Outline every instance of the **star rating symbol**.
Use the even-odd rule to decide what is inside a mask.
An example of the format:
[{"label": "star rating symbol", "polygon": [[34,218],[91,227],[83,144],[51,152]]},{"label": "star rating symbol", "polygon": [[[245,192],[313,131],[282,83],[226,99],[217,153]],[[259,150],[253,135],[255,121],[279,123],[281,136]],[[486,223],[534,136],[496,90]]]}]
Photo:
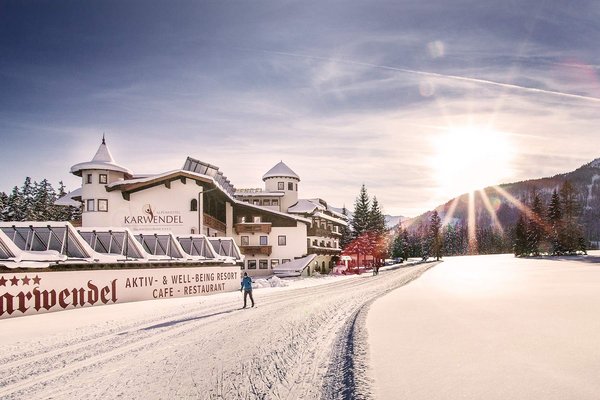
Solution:
[{"label": "star rating symbol", "polygon": [[6,286],[6,284],[7,280],[2,276],[0,276],[0,286]]},{"label": "star rating symbol", "polygon": [[18,283],[19,279],[15,276],[13,276],[13,277],[10,281],[13,287],[14,286],[18,286]]},{"label": "star rating symbol", "polygon": [[21,282],[22,281],[24,285],[29,285],[29,283],[31,279],[26,276],[23,278],[21,278]]},{"label": "star rating symbol", "polygon": [[41,279],[37,274],[33,279],[33,284],[35,285],[39,285],[41,280]]}]

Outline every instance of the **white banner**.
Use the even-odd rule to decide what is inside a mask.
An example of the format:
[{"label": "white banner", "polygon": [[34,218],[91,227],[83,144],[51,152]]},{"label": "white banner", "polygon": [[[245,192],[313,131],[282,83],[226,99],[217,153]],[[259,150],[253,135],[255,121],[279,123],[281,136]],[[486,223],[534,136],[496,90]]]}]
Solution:
[{"label": "white banner", "polygon": [[233,291],[239,289],[241,279],[239,266],[231,267],[166,268],[154,269],[103,270],[56,272],[0,273],[0,319],[85,307],[157,299],[205,295]]}]

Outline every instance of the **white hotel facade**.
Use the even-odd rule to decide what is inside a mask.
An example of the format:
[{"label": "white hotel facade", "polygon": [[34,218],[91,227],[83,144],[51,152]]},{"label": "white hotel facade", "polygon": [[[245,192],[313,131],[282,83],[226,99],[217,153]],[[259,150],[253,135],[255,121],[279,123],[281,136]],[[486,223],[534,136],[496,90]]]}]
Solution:
[{"label": "white hotel facade", "polygon": [[300,177],[281,161],[263,175],[264,189],[236,189],[217,167],[188,157],[183,168],[154,175],[138,175],[116,163],[103,139],[101,144],[92,160],[74,165],[70,172],[82,178],[82,187],[68,194],[70,198],[82,204],[82,227],[125,227],[135,231],[170,231],[177,235],[196,234],[221,237],[233,237],[245,257],[243,269],[254,276],[271,274],[274,266],[312,254],[316,255],[305,273],[321,272],[328,273],[340,252],[341,228],[347,224],[347,218],[333,209],[322,199],[299,199]]}]

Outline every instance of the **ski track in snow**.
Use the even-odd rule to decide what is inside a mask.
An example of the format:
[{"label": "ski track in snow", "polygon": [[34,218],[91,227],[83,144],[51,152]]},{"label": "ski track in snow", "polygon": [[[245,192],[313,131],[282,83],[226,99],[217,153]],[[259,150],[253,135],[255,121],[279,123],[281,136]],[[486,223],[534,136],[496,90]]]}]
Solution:
[{"label": "ski track in snow", "polygon": [[0,399],[91,398],[164,399],[171,398],[216,399],[371,399],[366,364],[367,350],[364,320],[368,307],[374,299],[415,279],[435,263],[428,263],[382,272],[376,277],[364,276],[338,280],[318,286],[280,291],[255,291],[256,308],[240,310],[240,297],[230,293],[222,296],[220,302],[212,301],[187,303],[174,312],[173,307],[155,311],[157,315],[141,315],[131,320],[119,319],[117,305],[111,306],[116,315],[107,323],[92,323],[66,335],[40,336],[10,345],[0,345]]}]

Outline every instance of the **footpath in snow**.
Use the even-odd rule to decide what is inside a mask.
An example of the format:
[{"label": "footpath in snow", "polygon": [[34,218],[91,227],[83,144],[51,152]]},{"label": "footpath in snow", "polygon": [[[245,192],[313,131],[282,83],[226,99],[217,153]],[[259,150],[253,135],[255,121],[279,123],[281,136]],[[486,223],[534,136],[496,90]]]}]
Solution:
[{"label": "footpath in snow", "polygon": [[[209,296],[129,303],[16,318],[0,321],[0,399],[84,398],[177,399],[336,399],[349,398],[360,389],[366,375],[365,340],[359,340],[362,331],[357,323],[372,300],[415,279],[434,264],[427,263],[380,271],[379,276],[320,277],[296,281],[287,287],[262,288],[254,291],[257,308],[241,309],[242,295],[238,292]],[[266,286],[266,282],[257,282],[259,286]]]},{"label": "footpath in snow", "polygon": [[600,252],[592,252],[589,257],[550,259],[517,259],[510,255],[458,257],[448,258],[413,283],[378,299],[372,305],[367,317],[370,374],[376,399],[488,399],[600,399]]}]

